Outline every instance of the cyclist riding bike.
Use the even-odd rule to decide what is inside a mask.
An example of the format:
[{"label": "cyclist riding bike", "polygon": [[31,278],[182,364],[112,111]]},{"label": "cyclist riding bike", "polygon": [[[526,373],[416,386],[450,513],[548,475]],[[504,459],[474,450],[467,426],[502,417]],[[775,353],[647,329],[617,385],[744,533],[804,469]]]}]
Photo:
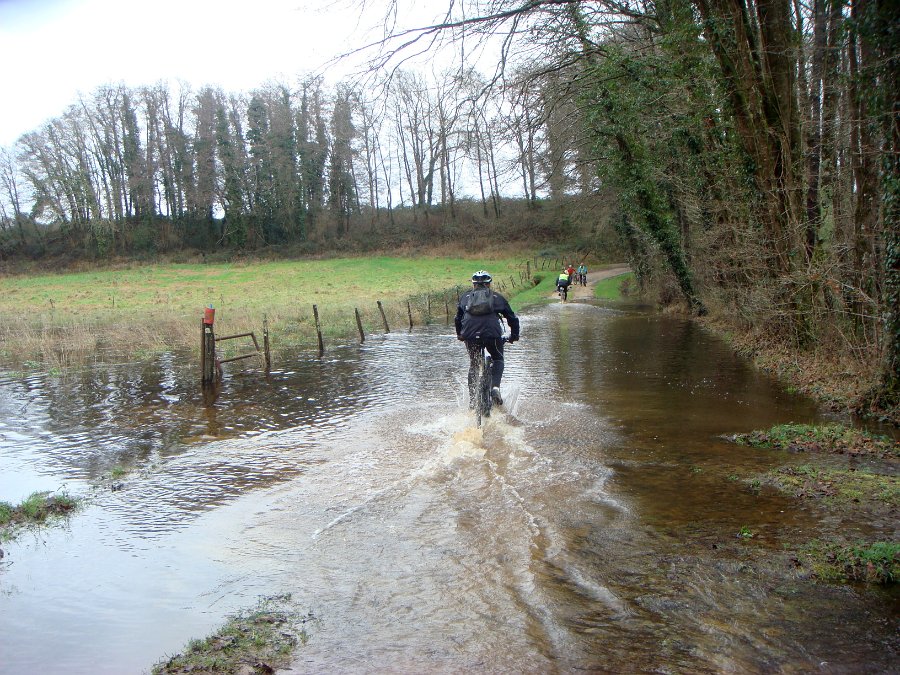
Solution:
[{"label": "cyclist riding bike", "polygon": [[493,361],[491,389],[491,397],[496,405],[502,405],[502,397],[499,389],[504,369],[504,344],[501,317],[505,318],[510,330],[508,342],[513,343],[519,339],[520,331],[520,322],[505,298],[491,289],[492,276],[482,269],[472,275],[473,289],[463,294],[460,298],[455,319],[455,327],[458,340],[465,342],[470,359],[468,378],[470,402],[474,400],[476,383],[478,378],[478,361],[482,346],[488,351]]},{"label": "cyclist riding bike", "polygon": [[568,288],[571,282],[571,278],[567,270],[564,269],[560,274],[557,280],[556,285],[556,289],[558,293],[563,294],[567,293]]}]

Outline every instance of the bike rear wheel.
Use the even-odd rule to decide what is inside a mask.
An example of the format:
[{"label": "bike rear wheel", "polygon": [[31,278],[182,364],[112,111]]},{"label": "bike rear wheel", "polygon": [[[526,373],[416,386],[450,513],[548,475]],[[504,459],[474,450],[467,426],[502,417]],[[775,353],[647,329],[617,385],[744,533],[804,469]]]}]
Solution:
[{"label": "bike rear wheel", "polygon": [[492,370],[492,361],[490,356],[484,352],[486,351],[482,346],[478,366],[478,378],[474,394],[475,396],[475,403],[474,408],[476,416],[476,424],[479,428],[482,423],[483,419],[490,416],[493,402],[491,396]]}]

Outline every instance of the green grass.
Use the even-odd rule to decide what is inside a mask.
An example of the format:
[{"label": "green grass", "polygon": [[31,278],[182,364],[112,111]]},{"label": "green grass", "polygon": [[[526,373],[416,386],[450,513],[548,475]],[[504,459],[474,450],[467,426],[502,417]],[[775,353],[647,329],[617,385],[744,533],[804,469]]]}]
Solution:
[{"label": "green grass", "polygon": [[34,492],[18,505],[13,505],[7,502],[0,502],[0,539],[5,540],[11,539],[24,527],[43,524],[54,519],[68,515],[80,505],[80,501],[64,493]]},{"label": "green grass", "polygon": [[262,599],[254,609],[232,616],[216,633],[209,637],[190,641],[183,653],[167,658],[153,666],[152,675],[162,675],[188,672],[197,674],[246,672],[251,673],[274,672],[278,669],[289,667],[293,650],[306,641],[306,633],[298,627],[306,618],[300,618],[288,595]]},{"label": "green grass", "polygon": [[[273,349],[316,343],[312,305],[318,308],[322,332],[327,341],[356,335],[355,309],[359,310],[365,333],[383,332],[383,322],[376,303],[381,300],[392,331],[409,326],[408,311],[412,309],[414,324],[446,320],[447,309],[455,312],[456,288],[467,289],[473,271],[486,268],[495,278],[495,288],[509,298],[518,310],[518,294],[528,286],[521,284],[519,274],[525,269],[525,258],[399,257],[371,257],[208,264],[169,264],[73,273],[5,276],[0,281],[0,316],[13,317],[0,332],[0,349],[16,354],[16,358],[60,369],[95,357],[100,346],[107,353],[134,358],[173,348],[196,349],[200,338],[200,320],[207,305],[215,306],[217,336],[254,331],[261,342],[264,318],[268,323]],[[246,350],[250,340],[222,342],[223,358]]]},{"label": "green grass", "polygon": [[766,474],[767,482],[781,490],[805,498],[823,499],[837,505],[847,505],[854,504],[895,508],[900,507],[900,477],[873,473],[864,469],[846,470],[819,468],[806,464],[794,467],[781,467]]},{"label": "green grass", "polygon": [[4,277],[1,282],[0,314],[20,316],[24,311],[33,318],[74,315],[87,311],[99,318],[114,318],[124,321],[143,321],[161,309],[174,310],[199,319],[204,307],[211,303],[225,314],[240,308],[280,310],[312,303],[351,305],[355,303],[396,298],[468,284],[471,273],[478,268],[487,268],[501,283],[517,273],[524,259],[407,258],[376,257],[221,264],[171,264],[89,272]]},{"label": "green grass", "polygon": [[[538,283],[524,291],[518,292],[515,296],[516,308],[539,304],[544,304],[558,301],[555,295],[557,273],[553,270],[544,270],[533,273],[533,277]],[[620,300],[624,297],[621,292],[622,284],[627,284],[633,280],[633,273],[629,272],[599,281],[594,287],[594,298]],[[594,270],[605,267],[603,266],[594,266]]]},{"label": "green grass", "polygon": [[860,543],[850,546],[845,546],[832,542],[814,540],[801,549],[798,557],[818,580],[830,582],[861,581],[871,583],[885,584],[896,583],[900,578],[900,544],[893,542]]},{"label": "green grass", "polygon": [[525,288],[515,295],[514,310],[518,312],[521,308],[546,303],[552,301],[549,297],[555,290],[555,275],[545,271],[534,274],[533,278],[538,284]]},{"label": "green grass", "polygon": [[108,477],[113,480],[126,476],[130,472],[127,468],[120,466],[114,466],[109,472]]},{"label": "green grass", "polygon": [[599,281],[594,288],[594,297],[598,299],[613,300],[620,300],[624,299],[623,289],[633,285],[634,281],[634,277],[633,273],[629,272],[624,274]]},{"label": "green grass", "polygon": [[734,441],[742,445],[796,451],[823,452],[884,457],[900,457],[900,444],[889,438],[839,424],[816,425],[796,424],[775,425],[769,430],[735,435]]}]

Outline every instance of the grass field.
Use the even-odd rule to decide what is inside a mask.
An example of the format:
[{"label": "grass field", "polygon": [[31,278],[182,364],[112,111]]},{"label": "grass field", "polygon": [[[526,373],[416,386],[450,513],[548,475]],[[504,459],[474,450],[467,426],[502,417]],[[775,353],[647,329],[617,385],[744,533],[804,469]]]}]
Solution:
[{"label": "grass field", "polygon": [[199,264],[135,265],[122,269],[0,278],[0,356],[3,360],[51,368],[64,368],[86,360],[131,357],[170,348],[195,348],[199,343],[199,327],[204,308],[212,304],[216,310],[216,328],[219,335],[255,330],[259,336],[266,318],[275,347],[311,343],[315,340],[312,306],[317,305],[324,335],[331,337],[357,333],[354,310],[358,307],[366,332],[384,330],[376,302],[381,300],[392,328],[408,327],[408,314],[411,310],[416,324],[446,319],[447,307],[453,313],[456,299],[455,287],[468,288],[471,273],[485,267],[495,276],[495,286],[510,298],[522,290],[519,274],[525,269],[525,258],[470,259],[445,257],[371,257],[292,261],[273,261],[231,264]]},{"label": "grass field", "polygon": [[634,284],[634,276],[632,272],[620,275],[599,281],[594,288],[594,297],[599,299],[614,300],[622,300],[624,296],[623,291],[623,283],[626,287],[630,286],[633,290]]}]

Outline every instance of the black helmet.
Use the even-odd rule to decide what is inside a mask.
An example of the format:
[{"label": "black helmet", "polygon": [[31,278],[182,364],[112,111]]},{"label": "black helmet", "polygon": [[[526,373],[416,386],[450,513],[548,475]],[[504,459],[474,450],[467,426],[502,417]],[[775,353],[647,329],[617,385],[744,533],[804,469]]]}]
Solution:
[{"label": "black helmet", "polygon": [[491,283],[492,279],[491,275],[487,271],[481,270],[476,272],[472,276],[472,280],[473,284],[482,284]]}]

